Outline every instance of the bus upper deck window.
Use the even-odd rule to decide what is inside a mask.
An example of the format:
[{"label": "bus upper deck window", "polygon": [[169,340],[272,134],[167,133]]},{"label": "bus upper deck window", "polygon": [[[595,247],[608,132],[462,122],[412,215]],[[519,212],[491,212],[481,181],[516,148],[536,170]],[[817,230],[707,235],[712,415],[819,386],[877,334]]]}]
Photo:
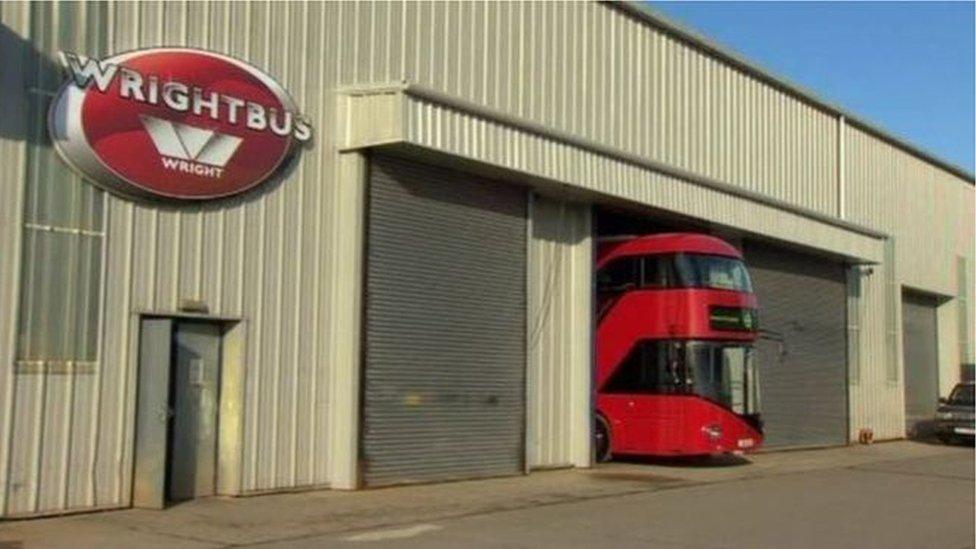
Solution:
[{"label": "bus upper deck window", "polygon": [[607,266],[600,270],[598,274],[598,291],[606,293],[618,293],[628,291],[637,287],[640,276],[640,272],[638,259],[634,257],[624,257],[613,261]]}]

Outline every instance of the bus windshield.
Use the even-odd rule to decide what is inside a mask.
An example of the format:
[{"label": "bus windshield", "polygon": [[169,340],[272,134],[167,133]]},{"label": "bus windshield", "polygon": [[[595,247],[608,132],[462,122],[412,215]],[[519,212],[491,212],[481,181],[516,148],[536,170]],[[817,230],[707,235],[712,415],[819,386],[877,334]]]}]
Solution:
[{"label": "bus windshield", "polygon": [[619,258],[602,268],[597,274],[598,293],[605,296],[617,295],[634,289],[659,289],[702,288],[728,290],[752,293],[752,286],[748,272],[743,262],[736,258],[712,255],[681,253],[677,254],[660,254],[644,256],[631,256]]},{"label": "bus windshield", "polygon": [[738,414],[751,415],[760,413],[759,383],[754,350],[749,344],[706,341],[672,341],[646,340],[637,345],[600,390],[605,393],[640,394],[696,394],[719,404]]},{"label": "bus windshield", "polygon": [[743,262],[734,258],[720,256],[693,254],[678,254],[674,260],[680,287],[695,287],[752,292],[751,282],[746,268]]},{"label": "bus windshield", "polygon": [[722,404],[738,414],[755,414],[760,412],[758,375],[756,370],[753,347],[744,345],[725,345],[713,342],[691,341],[685,347],[685,366],[686,382],[691,386],[694,393]]}]

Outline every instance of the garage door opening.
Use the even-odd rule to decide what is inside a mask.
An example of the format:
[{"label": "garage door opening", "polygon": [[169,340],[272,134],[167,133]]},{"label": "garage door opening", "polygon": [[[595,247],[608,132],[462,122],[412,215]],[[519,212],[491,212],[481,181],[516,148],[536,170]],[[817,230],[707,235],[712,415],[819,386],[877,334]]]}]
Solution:
[{"label": "garage door opening", "polygon": [[719,454],[752,449],[761,445],[760,390],[754,347],[757,312],[749,276],[740,251],[731,244],[712,235],[706,227],[659,214],[604,210],[597,210],[596,297],[596,399],[595,446],[598,460],[618,456],[668,457]]},{"label": "garage door opening", "polygon": [[934,416],[938,407],[939,389],[938,360],[937,308],[939,304],[937,297],[915,292],[904,292],[902,298],[904,391],[906,432],[910,436],[915,436],[920,423],[931,420]]},{"label": "garage door opening", "polygon": [[[674,233],[689,233],[712,238],[725,232],[672,215],[605,208],[596,209],[598,246],[595,278],[597,282],[595,383],[598,392],[594,444],[615,454],[672,455],[748,450],[761,440],[763,449],[842,445],[848,441],[846,295],[846,267],[843,262],[745,237],[724,237],[693,252],[681,249],[692,241],[675,242]],[[668,239],[669,259],[647,258],[649,248],[637,258],[606,260],[610,250],[648,235]],[[651,292],[675,285],[710,292],[712,303],[699,296],[676,305],[664,292]],[[695,412],[672,395],[689,393],[742,421],[723,422],[717,410]],[[612,325],[612,312],[624,311],[622,294],[647,293],[625,321]],[[687,279],[689,258],[728,253],[727,257],[696,262],[711,268]],[[691,359],[691,348],[701,344],[702,339],[708,346]]]}]

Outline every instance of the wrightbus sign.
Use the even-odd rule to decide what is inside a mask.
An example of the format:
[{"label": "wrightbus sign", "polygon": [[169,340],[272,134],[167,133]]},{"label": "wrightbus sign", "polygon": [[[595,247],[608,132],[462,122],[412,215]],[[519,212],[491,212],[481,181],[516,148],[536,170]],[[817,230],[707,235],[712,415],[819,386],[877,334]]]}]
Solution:
[{"label": "wrightbus sign", "polygon": [[114,191],[133,197],[197,200],[225,197],[251,189],[271,177],[293,152],[296,143],[310,140],[313,131],[285,90],[267,74],[239,60],[215,53],[196,49],[158,48],[129,52],[101,60],[65,52],[59,54],[68,77],[52,103],[49,113],[49,130],[56,149],[71,166],[93,182]]}]

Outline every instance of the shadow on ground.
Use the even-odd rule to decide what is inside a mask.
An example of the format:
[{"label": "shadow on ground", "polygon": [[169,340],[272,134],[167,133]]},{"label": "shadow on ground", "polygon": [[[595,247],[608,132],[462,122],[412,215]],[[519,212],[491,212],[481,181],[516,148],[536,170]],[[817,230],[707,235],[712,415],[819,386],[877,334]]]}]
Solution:
[{"label": "shadow on ground", "polygon": [[752,464],[750,460],[742,456],[730,454],[724,454],[713,456],[685,456],[663,457],[635,456],[624,456],[614,457],[614,462],[644,465],[650,465],[683,468],[714,468],[737,467]]},{"label": "shadow on ground", "polygon": [[918,421],[909,431],[907,438],[914,442],[925,444],[941,446],[967,446],[972,447],[974,444],[973,439],[968,439],[960,438],[950,441],[942,441],[937,435],[936,430],[937,422],[933,420]]}]

